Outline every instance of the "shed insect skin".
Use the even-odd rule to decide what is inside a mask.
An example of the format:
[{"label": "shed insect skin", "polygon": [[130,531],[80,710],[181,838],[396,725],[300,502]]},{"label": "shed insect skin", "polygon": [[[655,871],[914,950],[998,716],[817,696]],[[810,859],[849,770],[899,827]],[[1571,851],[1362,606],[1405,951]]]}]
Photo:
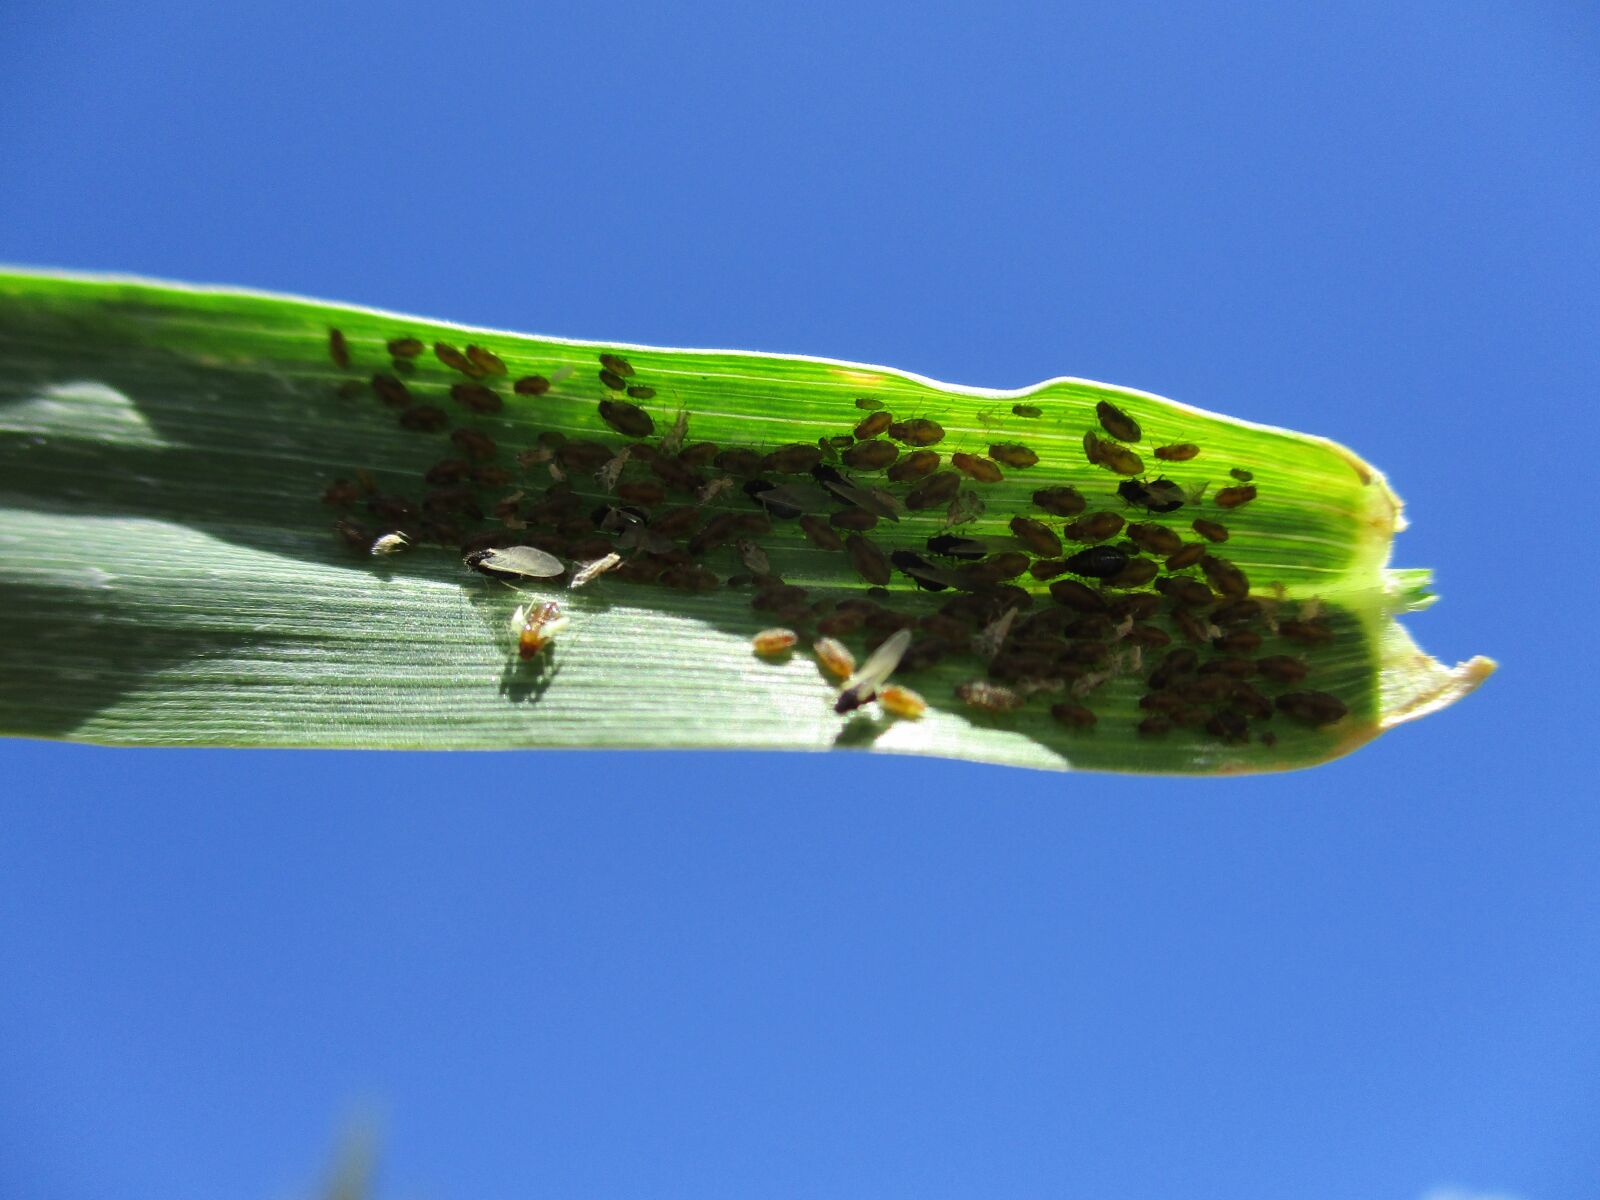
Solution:
[{"label": "shed insect skin", "polygon": [[992,714],[1009,713],[1023,706],[1024,698],[1011,688],[981,680],[971,680],[956,686],[955,691],[958,698],[969,707]]},{"label": "shed insect skin", "polygon": [[612,570],[621,564],[622,560],[620,555],[614,552],[610,552],[599,558],[581,565],[573,575],[569,583],[569,588],[574,590],[583,587],[600,575]]}]

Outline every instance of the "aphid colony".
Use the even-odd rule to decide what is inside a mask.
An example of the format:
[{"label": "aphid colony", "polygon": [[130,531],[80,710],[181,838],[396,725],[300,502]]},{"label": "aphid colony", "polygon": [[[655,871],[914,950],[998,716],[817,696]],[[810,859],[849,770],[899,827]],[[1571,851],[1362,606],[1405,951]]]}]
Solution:
[{"label": "aphid colony", "polygon": [[[890,676],[928,671],[948,660],[969,676],[952,685],[951,701],[984,720],[1006,720],[1041,697],[1056,727],[1084,735],[1098,727],[1094,693],[1116,679],[1142,681],[1135,729],[1152,738],[1180,729],[1203,740],[1272,743],[1275,717],[1318,729],[1345,719],[1344,701],[1306,686],[1319,650],[1335,642],[1340,624],[1315,603],[1295,606],[1253,583],[1224,549],[1234,535],[1222,518],[1258,498],[1253,472],[1237,465],[1210,498],[1205,476],[1184,482],[1150,470],[1138,449],[1145,431],[1134,417],[1102,399],[1080,441],[1083,464],[1048,463],[1086,484],[1039,483],[1026,510],[985,520],[985,491],[1041,464],[1039,450],[1023,441],[997,440],[958,450],[940,422],[921,414],[897,415],[877,397],[856,397],[853,414],[814,443],[743,447],[694,440],[687,410],[645,408],[659,393],[623,354],[600,353],[591,371],[518,372],[489,347],[436,342],[401,333],[382,343],[387,368],[336,387],[342,399],[372,395],[404,428],[441,439],[441,457],[424,472],[420,498],[392,494],[364,470],[330,484],[322,499],[338,509],[364,508],[372,524],[341,516],[335,531],[353,549],[383,557],[417,545],[454,547],[469,568],[505,583],[589,587],[602,578],[700,592],[729,587],[749,590],[754,655],[777,663],[808,639],[822,672],[836,681],[839,714],[871,704],[898,718],[922,716],[927,701]],[[513,451],[503,448],[479,421],[505,411],[507,394],[536,422],[540,405],[563,404],[563,424],[588,405],[593,437],[546,430]],[[547,596],[518,606],[511,627],[520,658],[537,658],[568,623],[558,602]],[[832,556],[810,575],[852,575],[861,582],[811,590],[786,581],[769,551]],[[332,329],[327,350],[337,369],[359,372],[364,347]],[[1168,470],[1206,458],[1199,444],[1168,441],[1150,452]],[[1038,404],[1016,404],[1017,438],[1049,426],[1053,413]],[[423,369],[446,372],[443,381],[421,382]],[[846,638],[866,647],[860,666]]]}]

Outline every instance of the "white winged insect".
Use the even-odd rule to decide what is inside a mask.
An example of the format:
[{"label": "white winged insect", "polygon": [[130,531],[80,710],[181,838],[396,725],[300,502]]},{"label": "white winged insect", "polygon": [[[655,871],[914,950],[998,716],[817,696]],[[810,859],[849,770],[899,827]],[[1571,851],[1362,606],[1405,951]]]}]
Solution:
[{"label": "white winged insect", "polygon": [[467,554],[463,560],[467,566],[489,577],[510,580],[529,578],[551,578],[565,573],[566,566],[553,555],[532,546],[519,545],[507,547],[478,550]]},{"label": "white winged insect", "polygon": [[377,556],[384,556],[396,553],[405,549],[411,544],[408,536],[404,532],[394,531],[382,535],[373,542],[370,548],[370,554]]},{"label": "white winged insect", "polygon": [[869,656],[865,662],[844,684],[834,706],[837,713],[847,713],[874,699],[878,691],[898,666],[912,640],[911,629],[900,629],[890,636]]}]

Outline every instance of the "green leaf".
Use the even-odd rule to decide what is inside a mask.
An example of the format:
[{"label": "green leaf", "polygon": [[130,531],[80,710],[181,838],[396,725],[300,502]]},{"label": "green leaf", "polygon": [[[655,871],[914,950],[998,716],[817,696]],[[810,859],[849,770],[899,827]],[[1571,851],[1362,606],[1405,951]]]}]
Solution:
[{"label": "green leaf", "polygon": [[[798,357],[608,346],[471,329],[378,311],[230,290],[16,272],[0,275],[0,731],[114,744],[387,747],[864,747],[1042,767],[1200,773],[1280,769],[1319,763],[1467,692],[1494,668],[1481,658],[1449,671],[1419,652],[1394,617],[1426,603],[1426,573],[1385,568],[1401,508],[1381,474],[1335,443],[1220,417],[1139,392],[1062,378],[1016,393],[953,387],[885,368]],[[1267,615],[1243,626],[1267,637],[1258,651],[1230,657],[1200,646],[1200,658],[1300,655],[1311,672],[1298,687],[1253,681],[1267,699],[1309,687],[1336,696],[1348,714],[1319,728],[1282,713],[1250,722],[1243,739],[1206,731],[1203,717],[1232,703],[1188,704],[1179,727],[1159,736],[1136,732],[1158,651],[1102,635],[1109,664],[1057,670],[1099,719],[1091,730],[1067,729],[1049,711],[1073,694],[1042,692],[1008,715],[974,711],[955,696],[956,684],[985,675],[985,662],[956,642],[937,665],[897,675],[931,704],[922,720],[892,720],[872,705],[844,718],[832,710],[836,687],[804,649],[776,664],[752,655],[751,634],[777,620],[751,607],[759,589],[725,584],[746,569],[732,545],[702,555],[719,586],[702,593],[604,575],[577,592],[538,580],[523,595],[464,569],[458,544],[430,545],[423,523],[324,504],[329,485],[367,473],[380,494],[421,500],[429,465],[462,455],[446,433],[405,429],[365,381],[392,372],[423,403],[493,438],[513,481],[476,490],[483,509],[519,490],[522,513],[552,485],[548,463],[516,461],[544,433],[604,443],[609,452],[634,443],[600,419],[602,352],[625,357],[655,428],[621,478],[650,482],[645,453],[686,412],[688,440],[759,451],[848,434],[875,401],[898,419],[930,418],[946,431],[935,452],[987,456],[991,443],[1026,444],[1040,461],[988,485],[964,479],[960,496],[982,513],[954,531],[1015,549],[1008,521],[1019,514],[1063,525],[1031,500],[1037,489],[1071,484],[1099,508],[1140,519],[1116,494],[1123,477],[1086,461],[1083,439],[1106,400],[1142,424],[1145,471],[1207,492],[1175,513],[1145,517],[1192,540],[1195,515],[1223,522],[1232,536],[1211,550],[1244,570]],[[844,552],[816,548],[791,519],[756,538],[785,582],[807,589],[806,603],[859,601],[868,587]],[[450,386],[471,382],[427,351],[403,374],[384,346],[400,336],[492,349],[509,371],[483,380],[504,406],[483,416],[450,399]],[[508,620],[519,602],[558,595],[571,626],[530,664],[516,658]],[[866,536],[883,548],[922,548],[947,522],[943,505],[881,523]],[[386,558],[351,550],[332,530],[341,515],[375,534],[403,526],[417,544]],[[925,617],[962,591],[922,592],[897,571],[882,607]],[[1259,498],[1231,511],[1216,504],[1231,467],[1252,471]],[[1330,641],[1306,647],[1273,632],[1308,606]],[[1023,622],[1059,608],[1046,583],[1023,573]],[[585,514],[608,498],[589,470],[569,471]],[[707,503],[705,513],[759,514],[738,485]],[[1154,446],[1188,441],[1202,448],[1190,462],[1157,463]],[[537,374],[557,381],[546,395],[517,395],[509,381]],[[329,329],[342,330],[353,363],[343,370],[330,357]],[[499,527],[492,517],[453,517],[461,535]],[[904,500],[909,486],[844,468]],[[575,540],[537,523],[514,539]],[[1163,599],[1163,614],[1145,622],[1184,641]],[[694,495],[675,494],[650,509],[696,505]],[[845,639],[861,657],[867,631]]]}]

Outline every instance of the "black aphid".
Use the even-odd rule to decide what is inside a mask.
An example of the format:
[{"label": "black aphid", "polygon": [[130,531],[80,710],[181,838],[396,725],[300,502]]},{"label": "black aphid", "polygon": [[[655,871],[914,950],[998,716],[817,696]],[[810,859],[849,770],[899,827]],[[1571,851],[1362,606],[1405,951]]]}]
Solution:
[{"label": "black aphid", "polygon": [[610,399],[599,401],[598,412],[604,422],[617,432],[629,437],[642,438],[654,433],[654,423],[648,412],[636,405],[626,401]]},{"label": "black aphid", "polygon": [[1108,579],[1118,575],[1128,567],[1130,559],[1125,552],[1114,546],[1092,546],[1065,559],[1067,570],[1075,575],[1099,579]]}]

